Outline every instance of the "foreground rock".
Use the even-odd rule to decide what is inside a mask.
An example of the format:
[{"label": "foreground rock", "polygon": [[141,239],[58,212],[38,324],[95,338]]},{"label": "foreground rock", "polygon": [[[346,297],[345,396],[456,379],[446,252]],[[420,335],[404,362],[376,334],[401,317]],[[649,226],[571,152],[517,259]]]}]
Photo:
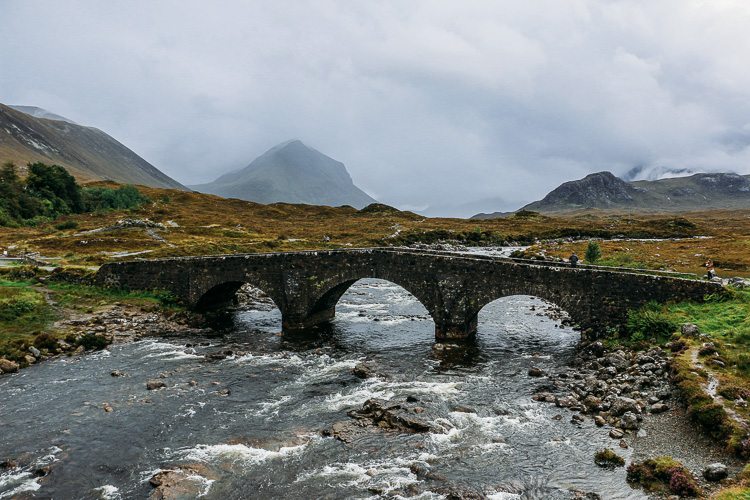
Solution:
[{"label": "foreground rock", "polygon": [[719,463],[714,463],[709,465],[705,468],[703,472],[703,476],[706,480],[714,482],[722,480],[728,476],[728,469],[726,465]]},{"label": "foreground rock", "polygon": [[19,366],[18,364],[12,361],[0,357],[0,373],[13,373],[18,372]]},{"label": "foreground rock", "polygon": [[161,471],[155,474],[149,481],[150,485],[155,488],[149,498],[151,500],[171,500],[193,498],[198,498],[203,493],[201,490],[207,475],[205,466],[197,465],[188,465],[173,469]]}]

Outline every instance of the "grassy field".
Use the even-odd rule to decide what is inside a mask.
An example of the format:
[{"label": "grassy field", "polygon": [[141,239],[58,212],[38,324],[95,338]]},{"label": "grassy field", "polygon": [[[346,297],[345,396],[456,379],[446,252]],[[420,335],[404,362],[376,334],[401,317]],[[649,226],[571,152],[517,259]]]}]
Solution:
[{"label": "grassy field", "polygon": [[[329,207],[283,204],[264,205],[192,192],[150,188],[140,188],[154,202],[135,210],[90,213],[65,217],[33,227],[0,228],[0,249],[39,251],[44,256],[58,258],[62,264],[98,265],[109,260],[228,253],[245,253],[290,250],[398,245],[452,241],[473,245],[513,243],[534,244],[527,255],[541,255],[550,258],[568,258],[572,249],[583,254],[586,244],[581,238],[620,239],[602,242],[603,264],[698,272],[708,256],[712,256],[720,273],[747,275],[750,271],[750,210],[697,212],[675,216],[616,214],[594,211],[569,217],[550,217],[531,212],[505,218],[477,220],[423,217],[413,213],[399,211],[383,205],[357,210],[351,207]],[[151,225],[118,226],[118,220],[149,220]],[[98,181],[87,186],[116,185]],[[665,241],[641,241],[645,239],[657,239]],[[138,253],[129,257],[122,254]]]}]

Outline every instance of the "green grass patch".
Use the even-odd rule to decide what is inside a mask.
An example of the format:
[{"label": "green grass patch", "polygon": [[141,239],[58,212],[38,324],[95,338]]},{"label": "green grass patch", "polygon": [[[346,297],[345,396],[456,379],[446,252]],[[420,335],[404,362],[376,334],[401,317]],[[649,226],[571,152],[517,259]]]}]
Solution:
[{"label": "green grass patch", "polygon": [[0,344],[21,334],[28,334],[29,332],[42,330],[52,321],[56,318],[53,310],[41,292],[21,283],[8,282],[4,280],[0,284]]},{"label": "green grass patch", "polygon": [[135,290],[64,283],[49,283],[47,287],[55,293],[55,300],[64,306],[100,305],[117,302],[137,303],[148,302],[157,303],[162,306],[173,309],[181,309],[178,298],[172,292],[164,290]]},{"label": "green grass patch", "polygon": [[744,291],[730,290],[722,297],[715,297],[703,303],[682,303],[670,305],[669,310],[679,318],[681,322],[690,322],[696,324],[701,332],[710,336],[714,342],[721,346],[721,357],[727,361],[727,373],[750,379],[750,355],[748,351],[750,344],[750,292]]}]

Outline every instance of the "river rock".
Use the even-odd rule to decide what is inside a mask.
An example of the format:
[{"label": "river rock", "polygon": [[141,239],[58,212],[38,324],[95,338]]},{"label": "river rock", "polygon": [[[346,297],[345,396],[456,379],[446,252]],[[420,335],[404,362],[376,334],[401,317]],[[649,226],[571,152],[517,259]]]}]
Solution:
[{"label": "river rock", "polygon": [[18,364],[12,361],[8,360],[4,358],[0,358],[0,373],[13,373],[18,372],[19,366]]},{"label": "river rock", "polygon": [[536,401],[545,402],[551,402],[549,403],[556,402],[557,398],[551,393],[547,392],[543,392],[532,396],[532,399]]},{"label": "river rock", "polygon": [[464,486],[451,485],[446,487],[439,488],[434,492],[443,495],[446,500],[486,500],[487,497],[482,492],[476,491],[468,487]]},{"label": "river rock", "polygon": [[560,397],[562,398],[557,398],[556,403],[557,407],[570,407],[577,404],[578,402],[576,398],[572,396],[568,395],[570,396]]},{"label": "river rock", "polygon": [[17,463],[13,460],[7,460],[0,462],[0,470],[8,470],[13,469],[18,467]]},{"label": "river rock", "polygon": [[31,346],[30,345],[29,350],[34,357],[38,358],[41,356],[41,352],[35,346]]},{"label": "river rock", "polygon": [[641,408],[634,399],[622,397],[617,397],[612,404],[611,410],[613,415],[618,416],[623,414],[627,412],[637,413],[641,413]]},{"label": "river rock", "polygon": [[173,500],[188,498],[197,498],[201,493],[201,482],[189,479],[192,475],[192,471],[185,472],[181,470],[166,470],[156,474],[150,479],[149,483],[155,488],[150,497],[150,500]]},{"label": "river rock", "polygon": [[624,432],[622,430],[618,429],[615,428],[610,431],[609,436],[613,439],[620,439],[624,436]]},{"label": "river rock", "polygon": [[154,380],[149,380],[146,385],[147,389],[150,390],[154,390],[167,387],[167,383],[162,380],[156,379]]},{"label": "river rock", "polygon": [[37,359],[34,357],[30,355],[25,355],[24,358],[26,362],[30,365],[36,363]]},{"label": "river rock", "polygon": [[537,377],[541,377],[546,376],[546,372],[540,368],[535,366],[528,371],[528,375],[530,376]]},{"label": "river rock", "polygon": [[338,439],[347,443],[352,443],[360,438],[379,430],[391,432],[418,433],[434,432],[432,433],[444,433],[445,430],[430,423],[436,415],[431,415],[422,407],[405,402],[399,403],[372,398],[366,401],[360,409],[348,412],[349,416],[356,420],[352,422],[340,422],[333,425],[333,435]]},{"label": "river rock", "polygon": [[658,403],[650,406],[649,411],[649,412],[653,414],[657,414],[662,413],[668,411],[669,407],[669,406],[663,403]]},{"label": "river rock", "polygon": [[378,367],[374,362],[370,361],[365,361],[357,364],[352,370],[352,374],[362,379],[378,377],[379,375],[376,371]]},{"label": "river rock", "polygon": [[703,471],[703,475],[706,480],[715,482],[725,478],[728,476],[728,469],[726,465],[719,463],[714,463],[707,466]]},{"label": "river rock", "polygon": [[628,366],[628,361],[624,357],[617,353],[611,353],[605,357],[607,363],[615,368],[619,372],[624,371]]},{"label": "river rock", "polygon": [[621,427],[624,429],[632,429],[630,430],[638,429],[639,425],[637,417],[634,413],[628,411],[622,415],[620,422]]}]

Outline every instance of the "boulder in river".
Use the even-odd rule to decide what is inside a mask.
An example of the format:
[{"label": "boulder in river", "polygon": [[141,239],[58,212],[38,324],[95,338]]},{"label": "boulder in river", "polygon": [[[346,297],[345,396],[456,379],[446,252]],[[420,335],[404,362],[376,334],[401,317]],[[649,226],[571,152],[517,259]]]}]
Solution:
[{"label": "boulder in river", "polygon": [[359,363],[352,369],[352,373],[359,378],[365,379],[370,378],[379,377],[383,377],[378,371],[379,368],[375,362],[371,361],[364,361]]},{"label": "boulder in river", "polygon": [[528,375],[530,376],[537,377],[543,377],[547,375],[545,371],[538,367],[534,366],[528,371]]},{"label": "boulder in river", "polygon": [[157,379],[153,380],[149,380],[146,385],[148,390],[154,390],[167,387],[167,383],[162,380]]},{"label": "boulder in river", "polygon": [[366,401],[360,409],[351,411],[347,414],[355,420],[346,422],[339,422],[333,425],[332,435],[345,443],[352,443],[360,438],[381,430],[391,432],[418,433],[432,432],[437,433],[444,433],[444,429],[433,424],[435,415],[431,415],[423,407],[405,402],[398,403],[374,398]]}]

